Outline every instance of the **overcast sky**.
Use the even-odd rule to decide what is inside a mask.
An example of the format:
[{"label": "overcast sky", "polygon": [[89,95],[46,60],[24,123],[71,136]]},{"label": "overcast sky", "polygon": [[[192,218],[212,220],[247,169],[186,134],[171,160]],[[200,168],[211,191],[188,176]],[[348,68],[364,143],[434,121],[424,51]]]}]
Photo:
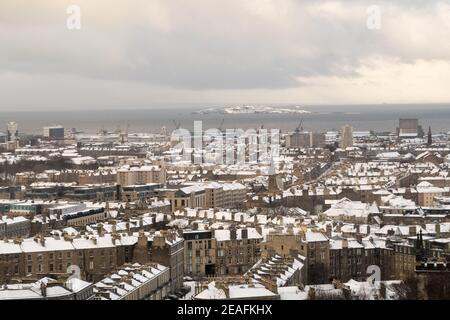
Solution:
[{"label": "overcast sky", "polygon": [[[162,105],[272,103],[319,104],[399,103],[429,103],[450,102],[450,1],[418,0],[372,1],[358,0],[330,1],[310,0],[32,0],[0,0],[0,111],[52,109],[76,109],[141,108]],[[73,3],[81,8],[81,30],[67,30],[67,7]],[[367,9],[373,3],[381,7],[381,30],[369,30],[366,23],[369,16]]]}]

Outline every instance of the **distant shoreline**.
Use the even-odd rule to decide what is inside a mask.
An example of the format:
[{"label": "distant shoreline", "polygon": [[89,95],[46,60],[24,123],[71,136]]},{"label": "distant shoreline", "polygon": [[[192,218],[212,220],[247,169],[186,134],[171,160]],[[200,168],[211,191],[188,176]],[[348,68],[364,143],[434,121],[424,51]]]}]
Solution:
[{"label": "distant shoreline", "polygon": [[6,132],[6,124],[10,121],[16,121],[19,126],[19,132],[33,134],[41,134],[43,126],[54,125],[61,125],[68,129],[74,128],[87,133],[96,133],[102,128],[113,131],[119,128],[129,128],[131,132],[148,132],[153,133],[160,132],[163,126],[170,132],[175,126],[174,122],[180,123],[181,127],[189,129],[193,127],[193,122],[197,120],[203,121],[203,128],[218,128],[223,123],[222,128],[240,128],[244,129],[260,127],[262,125],[267,128],[277,128],[283,131],[291,131],[297,127],[301,119],[303,128],[310,131],[324,131],[337,130],[344,125],[348,124],[354,127],[354,131],[366,131],[370,130],[395,132],[399,118],[418,118],[421,125],[425,128],[432,127],[432,131],[436,133],[450,131],[450,105],[423,104],[407,106],[403,105],[387,105],[315,106],[301,106],[301,110],[306,110],[311,112],[294,114],[288,113],[212,113],[201,114],[193,112],[205,109],[205,105],[190,108],[184,107],[141,109],[130,109],[50,111],[30,111],[26,112],[18,111],[0,112],[0,132]]}]

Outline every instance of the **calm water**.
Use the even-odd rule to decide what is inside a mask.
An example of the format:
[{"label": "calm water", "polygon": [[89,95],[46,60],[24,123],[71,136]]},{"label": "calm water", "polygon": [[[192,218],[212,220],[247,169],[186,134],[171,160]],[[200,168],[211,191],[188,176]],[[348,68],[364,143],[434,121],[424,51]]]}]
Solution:
[{"label": "calm water", "polygon": [[278,128],[282,130],[292,130],[296,128],[301,118],[303,118],[303,129],[308,130],[316,130],[321,131],[337,129],[346,124],[352,125],[357,130],[395,131],[399,118],[418,118],[425,131],[430,125],[434,133],[450,131],[450,104],[432,105],[385,105],[321,106],[305,106],[304,109],[313,113],[302,115],[250,114],[233,115],[217,114],[193,114],[194,111],[204,109],[211,106],[183,107],[173,107],[145,109],[78,111],[0,112],[0,131],[6,130],[6,122],[15,120],[19,125],[19,131],[29,133],[41,133],[44,125],[60,124],[67,128],[72,128],[93,134],[103,127],[109,130],[129,127],[130,132],[159,132],[162,126],[166,126],[169,131],[175,127],[174,121],[181,123],[182,128],[192,129],[194,120],[202,120],[204,129],[217,127],[224,121],[222,128],[252,128],[263,125],[267,128]]}]

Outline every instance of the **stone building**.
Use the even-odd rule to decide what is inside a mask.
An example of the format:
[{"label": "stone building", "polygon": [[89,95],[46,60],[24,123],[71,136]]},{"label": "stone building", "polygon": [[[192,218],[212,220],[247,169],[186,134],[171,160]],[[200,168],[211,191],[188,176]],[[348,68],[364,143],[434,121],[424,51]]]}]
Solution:
[{"label": "stone building", "polygon": [[93,295],[93,290],[94,286],[90,283],[76,278],[72,278],[65,281],[56,280],[51,278],[44,277],[35,282],[29,283],[10,284],[0,287],[0,300],[89,300]]},{"label": "stone building", "polygon": [[23,237],[28,237],[31,232],[31,221],[28,219],[20,216],[16,217],[8,218],[5,216],[0,216],[0,239],[6,238]]},{"label": "stone building", "polygon": [[415,273],[416,261],[416,254],[414,246],[410,244],[402,243],[398,243],[393,245],[394,251],[394,274],[396,279],[400,279],[405,280],[414,277]]},{"label": "stone building", "polygon": [[150,245],[150,254],[149,261],[158,263],[168,267],[170,271],[170,292],[176,292],[183,286],[184,266],[184,241],[182,237],[179,237],[177,233],[166,230],[162,230],[153,234]]},{"label": "stone building", "polygon": [[207,230],[191,230],[182,232],[185,239],[185,274],[199,277],[217,275],[235,275],[244,273],[252,267],[260,258],[260,242],[263,240],[261,234],[254,228],[245,228],[237,229],[233,227],[229,229]]},{"label": "stone building", "polygon": [[90,299],[94,300],[162,300],[167,296],[170,291],[170,271],[168,267],[155,263],[140,264],[138,263],[131,264],[129,263],[121,266],[121,268],[110,274],[98,282],[94,284],[96,291],[95,296]]},{"label": "stone building", "polygon": [[98,234],[87,234],[75,236],[69,236],[65,234],[61,237],[57,235],[50,237],[45,237],[41,235],[26,239],[4,240],[0,242],[0,283],[10,282],[11,280],[24,278],[33,279],[49,275],[60,276],[71,272],[73,268],[78,269],[81,279],[92,282],[98,281],[118,267],[128,262],[138,261],[147,262],[156,262],[167,266],[170,270],[170,285],[172,291],[176,291],[182,286],[183,266],[183,239],[168,231],[163,231],[152,233],[144,233],[142,231],[138,234],[130,232],[126,233]]},{"label": "stone building", "polygon": [[166,181],[166,169],[162,165],[145,166],[135,167],[125,166],[117,170],[117,183],[122,186],[135,185],[144,185],[149,183],[164,184]]},{"label": "stone building", "polygon": [[305,271],[306,275],[305,284],[314,284],[327,283],[329,279],[330,269],[330,245],[328,237],[321,232],[301,229],[300,234],[301,241],[300,248],[300,254],[306,258]]},{"label": "stone building", "polygon": [[184,271],[186,275],[193,276],[208,276],[216,274],[216,259],[217,249],[216,240],[214,237],[214,230],[183,230],[184,244],[184,257],[185,261],[184,266]]},{"label": "stone building", "polygon": [[262,240],[262,235],[254,228],[242,228],[238,229],[231,227],[230,229],[214,230],[214,237],[216,241],[217,252],[216,261],[216,274],[221,275],[231,275],[242,274],[251,268],[260,258],[260,243]]}]

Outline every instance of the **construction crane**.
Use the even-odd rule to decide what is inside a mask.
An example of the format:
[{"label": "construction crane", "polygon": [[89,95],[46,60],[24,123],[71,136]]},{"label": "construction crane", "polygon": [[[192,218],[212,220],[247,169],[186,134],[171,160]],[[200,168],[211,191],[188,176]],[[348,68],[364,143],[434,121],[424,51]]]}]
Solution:
[{"label": "construction crane", "polygon": [[222,127],[224,123],[225,119],[222,119],[221,123],[218,128],[220,132],[221,130],[222,132]]},{"label": "construction crane", "polygon": [[181,122],[176,122],[174,119],[173,122],[175,126],[175,130],[179,129],[181,125]]},{"label": "construction crane", "polygon": [[100,130],[98,132],[99,135],[106,135],[108,132],[103,125]]},{"label": "construction crane", "polygon": [[299,132],[303,131],[302,125],[303,121],[303,118],[301,118],[299,123],[296,129],[295,128],[295,132]]}]

